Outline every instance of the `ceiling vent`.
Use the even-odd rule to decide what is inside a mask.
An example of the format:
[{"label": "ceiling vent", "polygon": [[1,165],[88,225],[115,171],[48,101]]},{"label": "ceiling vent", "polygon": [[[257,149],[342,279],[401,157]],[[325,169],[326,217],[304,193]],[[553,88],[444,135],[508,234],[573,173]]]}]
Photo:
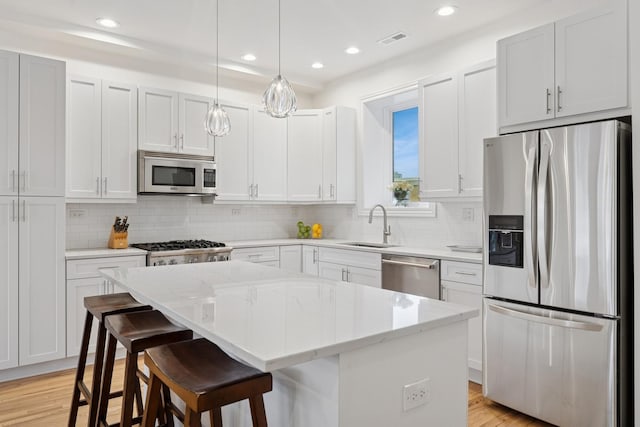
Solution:
[{"label": "ceiling vent", "polygon": [[403,39],[407,38],[408,36],[406,33],[402,32],[398,32],[379,40],[378,39],[378,43],[384,45],[389,45]]}]

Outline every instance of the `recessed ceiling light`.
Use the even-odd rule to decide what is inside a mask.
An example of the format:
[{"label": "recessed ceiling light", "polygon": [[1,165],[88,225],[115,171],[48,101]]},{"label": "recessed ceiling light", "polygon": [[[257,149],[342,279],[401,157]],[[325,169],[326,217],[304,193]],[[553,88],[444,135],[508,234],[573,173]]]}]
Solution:
[{"label": "recessed ceiling light", "polygon": [[320,62],[315,62],[311,65],[312,67],[312,68],[316,69],[320,69],[324,67],[324,65]]},{"label": "recessed ceiling light", "polygon": [[254,54],[248,53],[242,56],[243,61],[244,60],[247,61],[254,61],[256,60],[256,56]]},{"label": "recessed ceiling light", "polygon": [[119,23],[116,21],[110,18],[100,17],[102,18],[96,18],[96,23],[104,27],[109,28],[115,28],[119,27]]},{"label": "recessed ceiling light", "polygon": [[457,8],[456,6],[449,5],[445,5],[435,10],[435,13],[440,16],[449,16],[455,13]]},{"label": "recessed ceiling light", "polygon": [[358,54],[360,51],[360,49],[354,46],[352,46],[348,48],[344,51],[348,54]]}]

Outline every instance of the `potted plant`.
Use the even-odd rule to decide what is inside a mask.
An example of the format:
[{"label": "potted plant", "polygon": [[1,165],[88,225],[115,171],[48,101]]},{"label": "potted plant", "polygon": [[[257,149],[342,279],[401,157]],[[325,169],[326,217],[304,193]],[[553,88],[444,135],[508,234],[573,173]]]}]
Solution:
[{"label": "potted plant", "polygon": [[389,188],[393,193],[395,206],[407,206],[409,200],[409,196],[414,187],[410,182],[402,180],[398,181],[394,181]]}]

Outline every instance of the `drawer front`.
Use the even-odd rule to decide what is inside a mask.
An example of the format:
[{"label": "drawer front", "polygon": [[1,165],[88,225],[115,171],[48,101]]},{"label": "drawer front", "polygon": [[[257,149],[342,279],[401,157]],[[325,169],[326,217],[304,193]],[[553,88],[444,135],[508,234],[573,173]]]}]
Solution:
[{"label": "drawer front", "polygon": [[72,260],[68,260],[66,263],[66,279],[78,279],[85,278],[100,277],[98,270],[102,268],[114,268],[121,267],[125,268],[140,267],[146,266],[146,255],[137,255],[135,256],[111,257]]},{"label": "drawer front", "polygon": [[482,264],[478,264],[452,261],[445,261],[443,260],[441,264],[441,280],[445,280],[482,286]]},{"label": "drawer front", "polygon": [[260,263],[274,261],[279,261],[279,246],[268,246],[264,247],[242,248],[233,250],[231,254],[231,259],[238,260]]},{"label": "drawer front", "polygon": [[366,268],[376,270],[381,270],[381,254],[354,250],[348,250],[329,248],[319,247],[319,260],[323,262],[327,262],[341,264],[350,266]]}]

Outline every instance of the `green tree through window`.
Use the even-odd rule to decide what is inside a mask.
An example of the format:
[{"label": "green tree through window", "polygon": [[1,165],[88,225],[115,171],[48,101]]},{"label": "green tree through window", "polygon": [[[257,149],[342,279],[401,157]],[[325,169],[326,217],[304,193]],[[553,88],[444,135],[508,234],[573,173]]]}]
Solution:
[{"label": "green tree through window", "polygon": [[406,181],[414,185],[410,198],[412,200],[418,200],[419,190],[419,154],[418,139],[419,135],[418,128],[418,107],[415,107],[392,112],[393,139],[392,143],[393,157],[393,182]]}]

